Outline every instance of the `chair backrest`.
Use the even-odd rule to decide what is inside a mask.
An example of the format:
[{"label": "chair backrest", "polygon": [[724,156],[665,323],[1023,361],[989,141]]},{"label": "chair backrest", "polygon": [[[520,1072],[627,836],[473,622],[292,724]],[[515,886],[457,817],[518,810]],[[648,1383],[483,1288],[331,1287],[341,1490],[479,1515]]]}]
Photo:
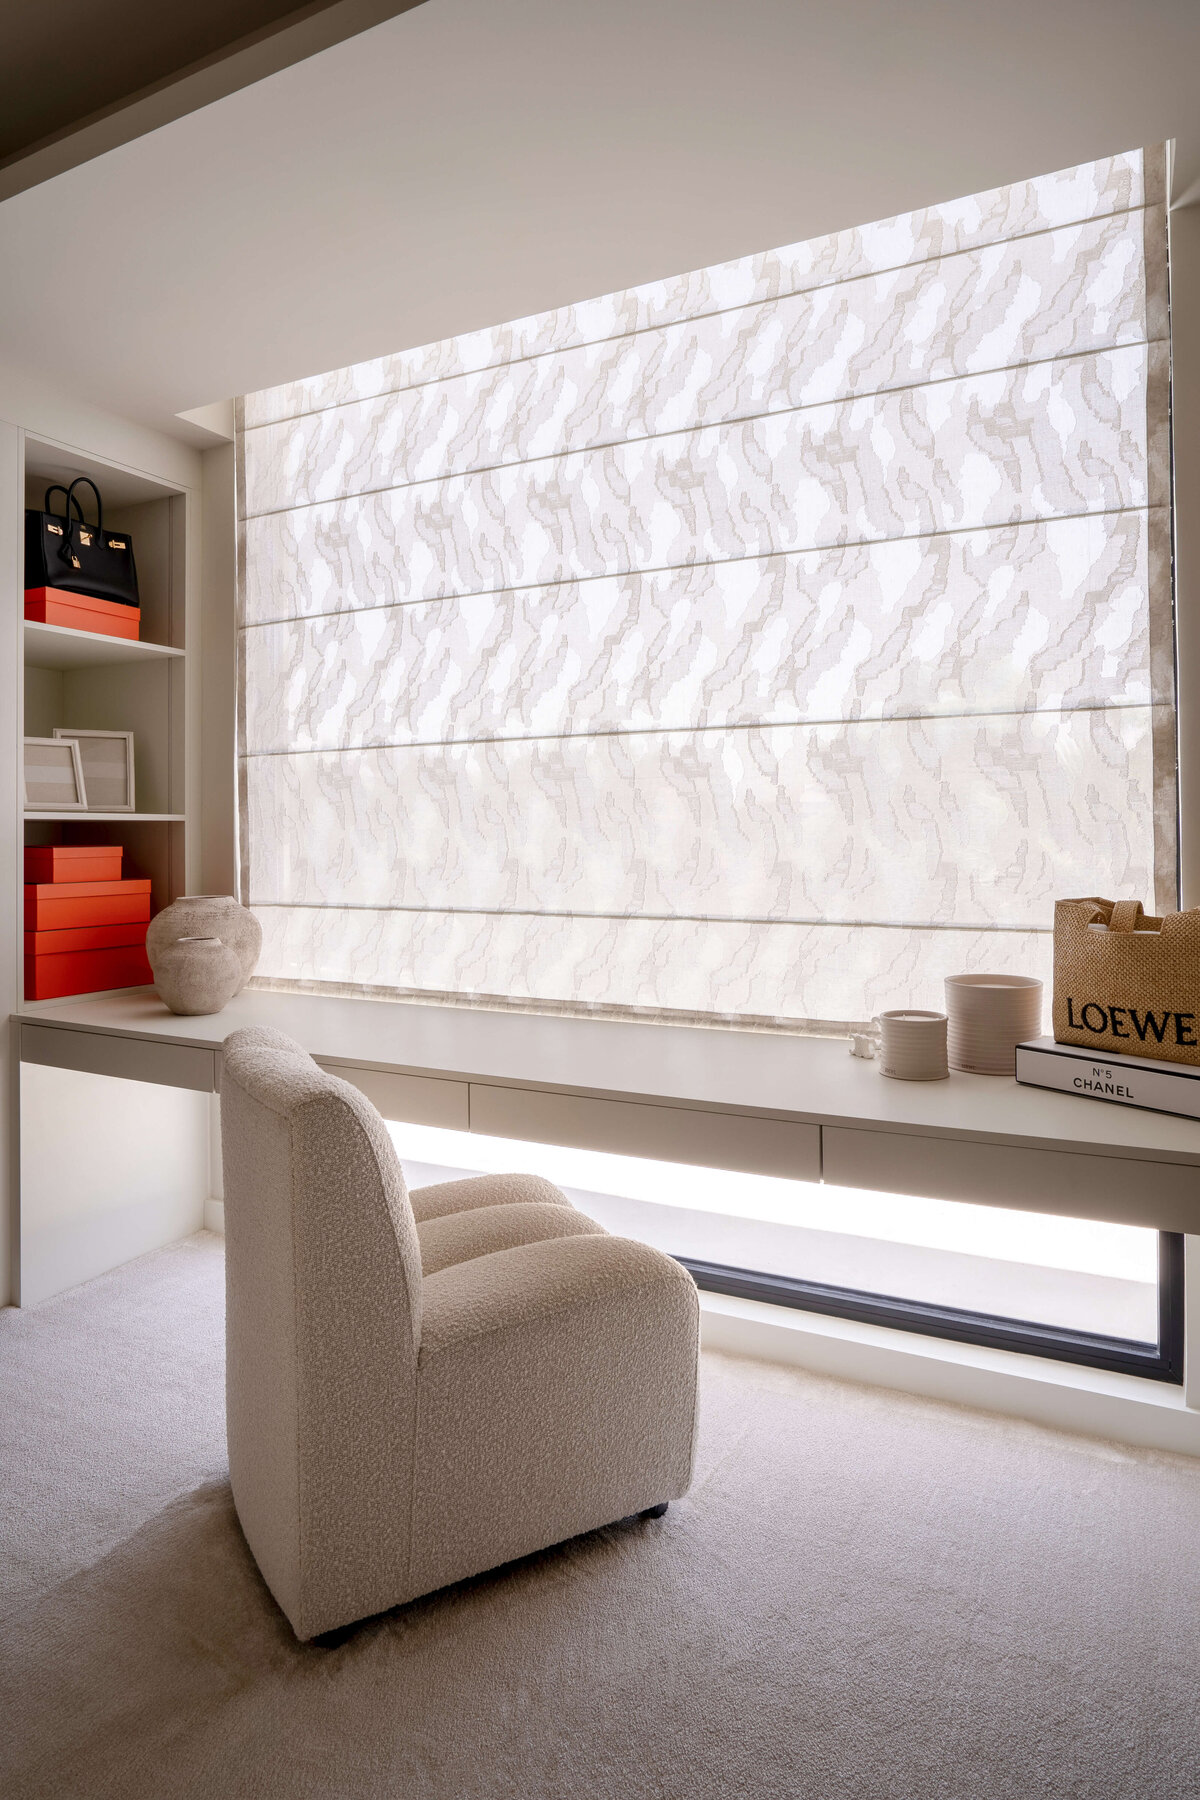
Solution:
[{"label": "chair backrest", "polygon": [[227,1422],[231,1479],[241,1525],[265,1579],[301,1638],[327,1629],[322,1617],[364,1616],[387,1605],[406,1583],[421,1301],[421,1255],[402,1172],[383,1120],[360,1092],[323,1072],[299,1046],[278,1032],[252,1028],[234,1033],[224,1043],[221,1094],[226,1246],[227,1332]]}]

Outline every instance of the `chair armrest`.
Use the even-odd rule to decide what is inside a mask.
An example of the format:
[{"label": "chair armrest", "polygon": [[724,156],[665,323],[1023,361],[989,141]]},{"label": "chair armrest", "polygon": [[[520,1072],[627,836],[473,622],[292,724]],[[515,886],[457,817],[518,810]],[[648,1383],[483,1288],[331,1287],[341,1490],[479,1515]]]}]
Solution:
[{"label": "chair armrest", "polygon": [[698,1300],[691,1276],[667,1254],[634,1240],[598,1233],[544,1240],[487,1254],[434,1273],[423,1281],[422,1365],[442,1352],[463,1346],[467,1341],[521,1329],[560,1315],[605,1309],[640,1293],[658,1292],[657,1314],[677,1306],[692,1320],[698,1313]]},{"label": "chair armrest", "polygon": [[699,1307],[694,1283],[680,1264],[642,1243],[598,1233],[513,1246],[434,1273],[424,1280],[423,1338],[418,1365],[418,1435],[413,1504],[413,1591],[426,1591],[682,1495],[690,1484],[695,1433]]},{"label": "chair armrest", "polygon": [[487,1206],[509,1205],[527,1202],[539,1202],[571,1207],[571,1203],[561,1191],[548,1180],[530,1174],[485,1174],[422,1187],[410,1191],[409,1198],[416,1221],[422,1223],[434,1218]]}]

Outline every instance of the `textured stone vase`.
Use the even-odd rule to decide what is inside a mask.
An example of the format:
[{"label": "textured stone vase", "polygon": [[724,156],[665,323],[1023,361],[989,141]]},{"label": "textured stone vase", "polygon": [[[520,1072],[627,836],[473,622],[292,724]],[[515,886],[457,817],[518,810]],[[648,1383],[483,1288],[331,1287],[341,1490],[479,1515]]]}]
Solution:
[{"label": "textured stone vase", "polygon": [[239,992],[254,971],[262,946],[262,928],[254,915],[231,896],[181,896],[155,916],[147,931],[146,952],[157,981],[158,959],[168,946],[186,937],[217,937],[233,952],[238,961],[240,976],[235,992]]},{"label": "textured stone vase", "polygon": [[242,986],[242,969],[235,952],[217,936],[182,937],[161,949],[154,965],[155,983],[162,1000],[173,1013],[183,1015],[204,1015],[219,1012]]}]

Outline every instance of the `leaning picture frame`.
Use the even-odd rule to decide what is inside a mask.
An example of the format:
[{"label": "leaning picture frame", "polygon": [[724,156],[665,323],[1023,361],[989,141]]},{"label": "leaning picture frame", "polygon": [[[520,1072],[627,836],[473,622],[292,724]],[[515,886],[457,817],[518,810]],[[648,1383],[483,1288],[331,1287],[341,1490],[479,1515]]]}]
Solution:
[{"label": "leaning picture frame", "polygon": [[54,727],[54,739],[77,742],[82,765],[87,810],[109,812],[131,812],[135,810],[134,771],[134,736],[132,732]]},{"label": "leaning picture frame", "polygon": [[88,807],[81,754],[77,742],[56,738],[25,737],[23,750],[24,800],[25,811],[83,811]]}]

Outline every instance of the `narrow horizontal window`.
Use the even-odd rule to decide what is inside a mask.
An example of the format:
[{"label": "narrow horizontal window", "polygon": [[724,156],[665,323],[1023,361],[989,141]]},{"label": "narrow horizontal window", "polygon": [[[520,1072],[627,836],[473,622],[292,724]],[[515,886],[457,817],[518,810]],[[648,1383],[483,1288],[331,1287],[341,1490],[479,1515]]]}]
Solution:
[{"label": "narrow horizontal window", "polygon": [[1172,1381],[1182,1380],[1182,1240],[1174,1233],[1019,1210],[788,1180],[403,1124],[390,1127],[412,1187],[469,1172],[526,1169],[555,1181],[579,1207],[611,1231],[653,1244],[683,1261],[704,1288],[770,1303]]}]

